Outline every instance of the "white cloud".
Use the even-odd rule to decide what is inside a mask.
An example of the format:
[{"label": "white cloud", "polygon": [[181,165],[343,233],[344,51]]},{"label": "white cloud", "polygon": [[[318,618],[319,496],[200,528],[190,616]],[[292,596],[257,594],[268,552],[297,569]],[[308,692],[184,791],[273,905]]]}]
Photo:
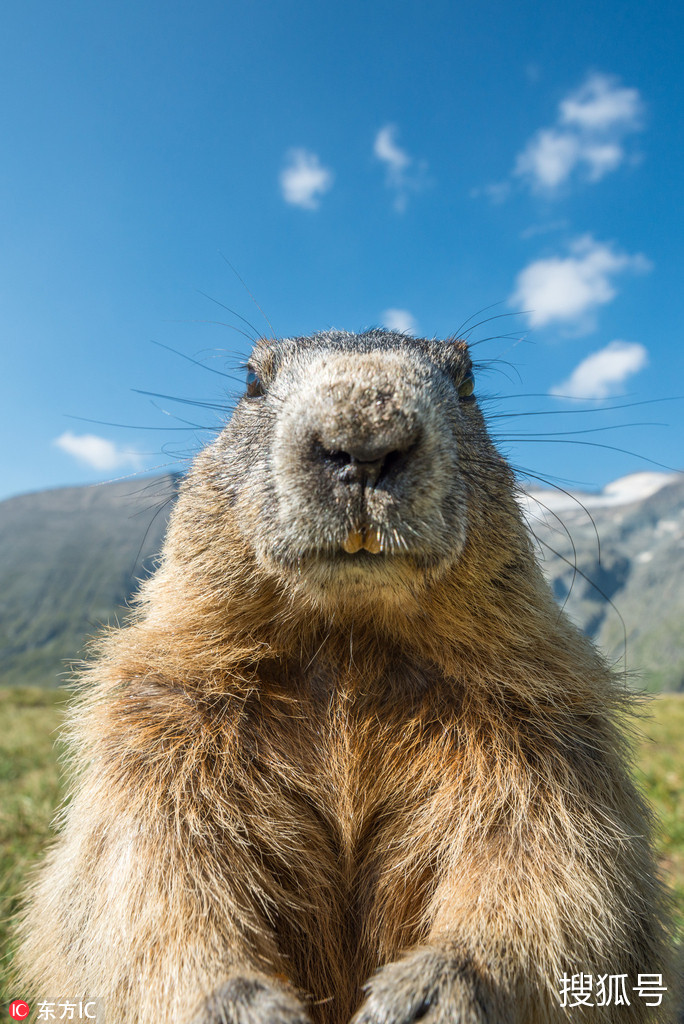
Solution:
[{"label": "white cloud", "polygon": [[388,124],[379,130],[374,141],[373,151],[376,158],[385,163],[386,173],[386,185],[395,192],[394,207],[398,212],[404,212],[410,191],[420,191],[425,187],[427,166],[425,161],[416,162],[396,141],[397,129],[396,125]]},{"label": "white cloud", "polygon": [[322,166],[317,155],[303,148],[290,149],[287,155],[288,162],[281,172],[280,181],[283,197],[286,202],[312,211],[320,206],[320,197],[331,188],[334,176],[330,170]]},{"label": "white cloud", "polygon": [[532,327],[542,327],[557,321],[568,323],[581,330],[591,329],[593,325],[591,315],[598,307],[611,301],[617,293],[612,281],[617,274],[628,271],[644,272],[651,268],[648,261],[642,254],[630,255],[619,252],[609,245],[597,242],[589,235],[578,237],[570,246],[570,254],[563,257],[553,257],[533,261],[517,275],[515,290],[509,300],[510,304],[527,312],[529,322]]},{"label": "white cloud", "polygon": [[139,468],[142,462],[140,454],[136,452],[123,450],[107,439],[92,434],[76,435],[68,431],[53,441],[53,444],[82,462],[98,470],[112,470],[128,466]]},{"label": "white cloud", "polygon": [[395,308],[391,308],[384,311],[382,315],[382,321],[385,327],[391,330],[412,335],[417,334],[417,322],[411,313],[407,310]]},{"label": "white cloud", "polygon": [[530,140],[517,158],[513,174],[523,179],[533,191],[551,193],[569,180],[574,173],[592,182],[598,181],[622,164],[627,155],[623,142],[626,136],[642,129],[644,105],[637,89],[622,87],[614,76],[590,74],[578,89],[560,102],[556,122],[553,126],[540,129]]},{"label": "white cloud", "polygon": [[386,163],[391,174],[398,176],[410,165],[411,159],[406,152],[397,145],[395,138],[397,131],[396,125],[386,125],[377,133],[374,144],[374,155]]},{"label": "white cloud", "polygon": [[518,156],[514,174],[528,178],[536,186],[551,189],[556,187],[568,177],[578,160],[580,147],[579,140],[567,133],[561,133],[552,129],[543,129],[538,132],[522,153]]},{"label": "white cloud", "polygon": [[584,146],[583,158],[587,165],[588,176],[590,181],[597,181],[606,174],[616,169],[623,160],[625,155],[623,148],[618,143],[604,143]]},{"label": "white cloud", "polygon": [[561,102],[559,106],[559,120],[566,124],[577,125],[584,129],[597,130],[604,130],[618,126],[627,126],[627,130],[634,130],[640,126],[643,113],[643,103],[637,89],[620,86],[616,77],[594,73],[588,76],[581,87]]},{"label": "white cloud", "polygon": [[623,385],[628,378],[643,369],[648,363],[648,352],[644,346],[637,343],[615,340],[604,348],[593,353],[580,362],[567,380],[551,389],[550,393],[557,396],[585,399],[596,398],[605,398],[621,393]]}]

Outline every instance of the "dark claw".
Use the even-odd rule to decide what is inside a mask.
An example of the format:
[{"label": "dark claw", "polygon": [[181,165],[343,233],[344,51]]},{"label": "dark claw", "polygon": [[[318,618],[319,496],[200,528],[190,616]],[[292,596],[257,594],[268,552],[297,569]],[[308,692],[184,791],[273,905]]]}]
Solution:
[{"label": "dark claw", "polygon": [[293,993],[282,985],[263,976],[236,976],[226,981],[210,995],[187,1024],[310,1024],[310,1020],[302,1004]]},{"label": "dark claw", "polygon": [[492,994],[483,998],[480,981],[461,959],[438,948],[426,948],[417,950],[398,961],[387,964],[366,985],[367,997],[350,1024],[414,1024],[419,1021],[429,1024],[503,1024],[504,1017],[495,1002]]}]

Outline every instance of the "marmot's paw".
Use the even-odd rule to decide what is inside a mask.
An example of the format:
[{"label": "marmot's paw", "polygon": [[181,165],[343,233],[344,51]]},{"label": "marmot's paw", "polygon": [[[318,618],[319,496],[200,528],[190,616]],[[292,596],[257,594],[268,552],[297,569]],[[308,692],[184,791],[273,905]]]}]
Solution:
[{"label": "marmot's paw", "polygon": [[493,994],[485,991],[483,984],[472,969],[464,965],[461,959],[438,948],[424,947],[409,954],[401,960],[387,964],[365,986],[366,998],[350,1024],[413,1024],[420,1021],[424,1024],[502,1024],[506,1019],[501,1013]]},{"label": "marmot's paw", "polygon": [[277,982],[259,975],[233,977],[222,984],[204,1003],[188,1024],[310,1024],[310,1020],[302,1004],[291,991]]}]

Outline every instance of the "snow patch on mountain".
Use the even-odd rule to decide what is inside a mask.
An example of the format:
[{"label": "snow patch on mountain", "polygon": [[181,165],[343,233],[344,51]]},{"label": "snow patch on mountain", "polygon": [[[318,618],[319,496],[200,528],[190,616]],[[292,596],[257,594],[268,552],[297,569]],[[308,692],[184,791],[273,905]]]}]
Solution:
[{"label": "snow patch on mountain", "polygon": [[593,492],[578,490],[546,488],[530,488],[521,495],[521,505],[528,514],[539,515],[548,509],[552,512],[582,510],[582,505],[589,510],[602,507],[627,505],[645,500],[664,487],[682,478],[680,474],[645,471],[627,475],[607,484],[601,491]]}]

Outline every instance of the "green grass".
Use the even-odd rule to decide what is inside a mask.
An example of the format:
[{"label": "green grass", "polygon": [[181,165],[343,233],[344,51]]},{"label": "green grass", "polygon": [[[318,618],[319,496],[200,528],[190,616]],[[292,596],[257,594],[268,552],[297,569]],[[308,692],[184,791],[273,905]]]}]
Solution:
[{"label": "green grass", "polygon": [[30,866],[35,862],[50,836],[50,823],[60,796],[60,775],[55,744],[56,732],[60,723],[60,708],[66,698],[63,692],[39,688],[0,688],[0,720],[3,724],[0,740],[0,951],[0,1006],[14,996],[6,990],[8,966],[11,950],[8,920],[18,907],[18,895]]},{"label": "green grass", "polygon": [[637,749],[638,770],[637,778],[655,809],[659,820],[659,848],[662,868],[675,896],[676,924],[679,942],[684,943],[684,694],[659,696],[652,701],[650,716],[641,724],[644,736]]},{"label": "green grass", "polygon": [[[21,994],[6,991],[11,946],[9,936],[9,918],[18,908],[18,895],[31,866],[38,859],[50,836],[50,823],[60,796],[60,777],[55,740],[60,721],[64,692],[25,687],[0,689],[0,721],[4,722],[0,742],[0,949],[4,952],[0,964],[0,1003]],[[657,697],[652,703],[650,716],[642,723],[643,738],[638,747],[638,779],[655,807],[660,820],[659,846],[663,870],[675,894],[680,941],[684,935],[684,694]]]}]

